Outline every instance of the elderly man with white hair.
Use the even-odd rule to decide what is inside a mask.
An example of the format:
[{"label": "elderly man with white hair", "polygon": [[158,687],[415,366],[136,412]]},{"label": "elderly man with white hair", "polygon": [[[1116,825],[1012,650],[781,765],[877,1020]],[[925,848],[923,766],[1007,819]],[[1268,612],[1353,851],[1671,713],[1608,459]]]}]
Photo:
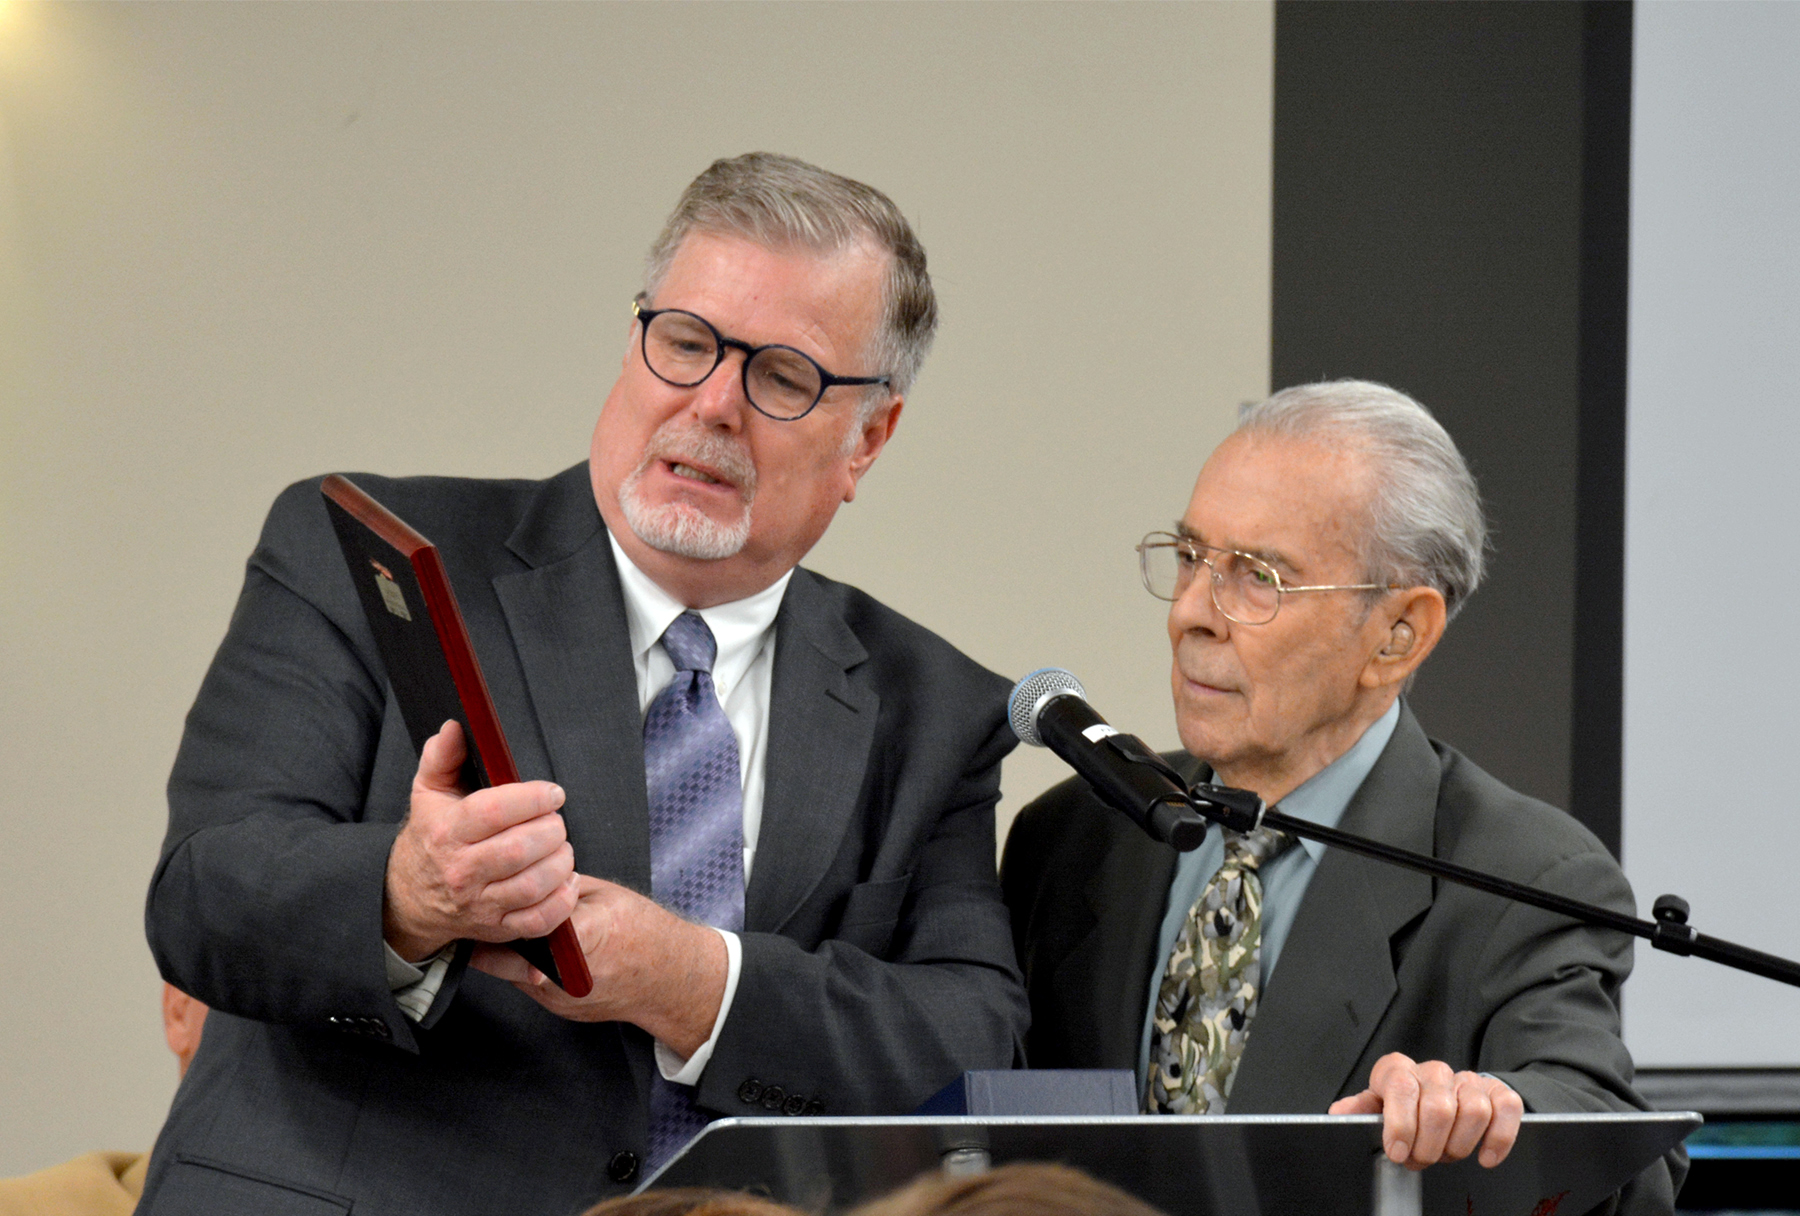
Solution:
[{"label": "elderly man with white hair", "polygon": [[[1033,1067],[1134,1067],[1146,1113],[1381,1113],[1388,1157],[1414,1168],[1471,1155],[1491,1167],[1510,1152],[1524,1112],[1639,1110],[1617,1006],[1632,960],[1631,938],[1269,830],[1215,833],[1187,855],[1154,841],[1071,780],[1024,809],[1007,843],[1002,877],[1034,1014],[1026,1051]],[[1181,520],[1138,545],[1146,589],[1169,603],[1172,682],[1183,776],[1251,790],[1285,813],[1629,912],[1633,894],[1606,848],[1568,814],[1513,791],[1422,731],[1402,695],[1482,576],[1487,535],[1475,483],[1450,437],[1421,404],[1381,384],[1341,381],[1290,388],[1251,408],[1205,464]],[[1668,1212],[1686,1164],[1678,1150],[1631,1182],[1617,1199],[1619,1211]]]}]

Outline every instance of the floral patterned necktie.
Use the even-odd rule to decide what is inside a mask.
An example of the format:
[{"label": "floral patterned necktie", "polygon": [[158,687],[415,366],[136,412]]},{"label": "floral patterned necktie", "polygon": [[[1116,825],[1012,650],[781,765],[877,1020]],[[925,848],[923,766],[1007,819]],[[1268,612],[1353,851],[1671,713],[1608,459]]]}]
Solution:
[{"label": "floral patterned necktie", "polygon": [[1144,1106],[1146,1113],[1222,1114],[1247,1040],[1250,1023],[1261,995],[1262,885],[1258,869],[1293,843],[1293,837],[1261,827],[1248,834],[1224,831],[1225,858],[1187,915],[1167,964],[1156,1004]]}]

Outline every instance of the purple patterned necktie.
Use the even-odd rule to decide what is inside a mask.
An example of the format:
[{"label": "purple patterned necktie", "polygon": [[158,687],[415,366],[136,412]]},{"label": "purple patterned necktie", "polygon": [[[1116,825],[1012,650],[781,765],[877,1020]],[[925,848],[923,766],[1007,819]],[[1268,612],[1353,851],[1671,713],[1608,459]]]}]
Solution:
[{"label": "purple patterned necktie", "polygon": [[[698,613],[689,611],[674,619],[660,640],[677,671],[674,677],[652,700],[643,727],[649,814],[652,896],[659,904],[692,921],[733,932],[743,929],[745,900],[742,781],[737,739],[717,697],[711,674],[717,648],[712,633]],[[659,1072],[652,1080],[648,1170],[657,1169],[709,1121],[692,1101],[693,1088],[664,1081]]]}]

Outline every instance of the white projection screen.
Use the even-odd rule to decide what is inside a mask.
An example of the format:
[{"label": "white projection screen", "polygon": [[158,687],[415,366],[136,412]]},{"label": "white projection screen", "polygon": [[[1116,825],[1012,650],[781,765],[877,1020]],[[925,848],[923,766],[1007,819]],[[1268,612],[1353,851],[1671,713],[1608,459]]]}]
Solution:
[{"label": "white projection screen", "polygon": [[[1800,456],[1800,70],[1800,4],[1665,2],[1635,6],[1627,455],[1623,860],[1644,914],[1664,891],[1685,896],[1700,931],[1791,958],[1800,955]],[[1774,1066],[1800,1064],[1800,990],[1705,962],[1662,955],[1640,943],[1636,975],[1625,992],[1626,1040],[1640,1066]]]}]

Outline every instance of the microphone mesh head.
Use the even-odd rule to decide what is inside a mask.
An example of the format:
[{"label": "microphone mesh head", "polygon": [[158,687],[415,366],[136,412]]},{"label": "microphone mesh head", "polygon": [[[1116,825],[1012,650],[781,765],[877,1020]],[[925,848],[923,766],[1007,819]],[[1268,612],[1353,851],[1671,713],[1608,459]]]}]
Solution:
[{"label": "microphone mesh head", "polygon": [[1047,667],[1032,672],[1017,683],[1009,699],[1009,718],[1011,727],[1020,740],[1029,745],[1041,747],[1045,745],[1036,728],[1038,713],[1046,701],[1057,695],[1071,694],[1086,700],[1085,688],[1073,674],[1061,668]]}]

